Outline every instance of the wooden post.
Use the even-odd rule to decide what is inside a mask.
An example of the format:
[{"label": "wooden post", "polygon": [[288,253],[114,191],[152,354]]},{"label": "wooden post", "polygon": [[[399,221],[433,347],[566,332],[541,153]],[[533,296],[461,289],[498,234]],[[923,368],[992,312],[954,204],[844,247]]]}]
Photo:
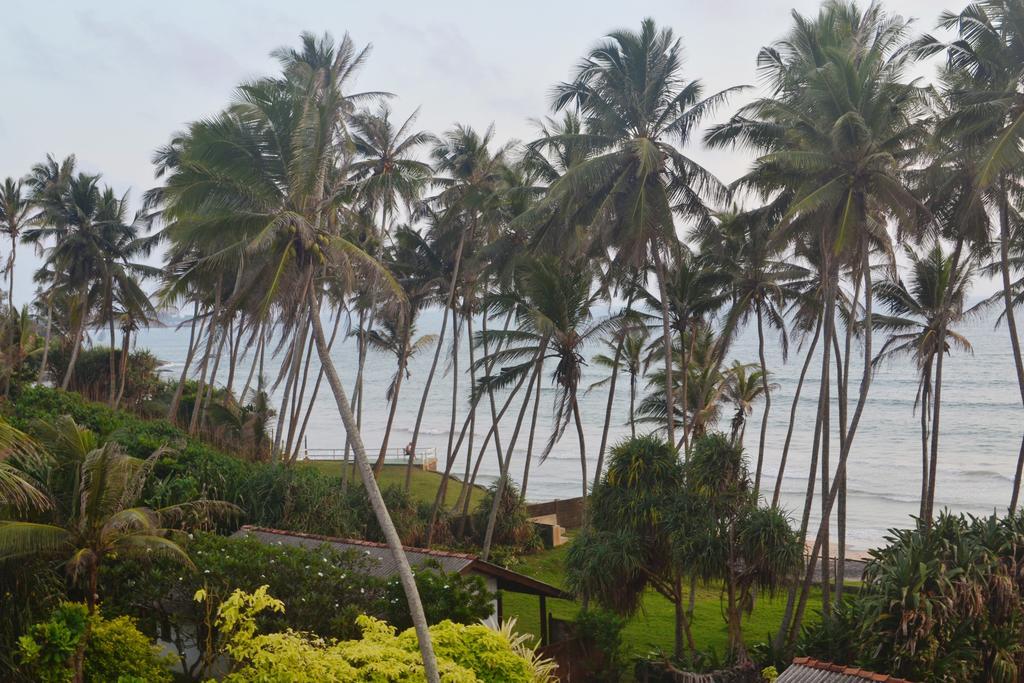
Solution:
[{"label": "wooden post", "polygon": [[500,627],[502,623],[503,619],[503,609],[502,592],[498,589],[496,600],[496,613],[498,626]]},{"label": "wooden post", "polygon": [[549,645],[549,630],[548,615],[546,605],[546,596],[540,594],[539,598],[540,618],[540,629],[541,647]]}]

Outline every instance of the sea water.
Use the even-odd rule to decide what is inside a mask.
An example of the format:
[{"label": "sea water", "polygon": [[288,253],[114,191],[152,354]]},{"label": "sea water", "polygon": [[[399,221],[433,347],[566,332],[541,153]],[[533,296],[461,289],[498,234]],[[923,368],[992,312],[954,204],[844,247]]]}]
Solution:
[{"label": "sea water", "polygon": [[[973,354],[956,351],[946,358],[943,371],[940,448],[935,507],[976,514],[987,514],[1007,508],[1024,422],[1006,326],[994,327],[994,320],[980,319],[956,328],[973,343]],[[919,379],[915,361],[907,357],[881,364],[875,371],[849,460],[847,541],[851,552],[862,552],[881,544],[888,528],[910,525],[918,509],[921,486],[920,415],[915,408]],[[541,388],[541,404],[526,497],[532,501],[574,497],[581,494],[580,451],[575,429],[571,424],[543,464],[536,459],[551,433],[556,392],[547,366]],[[788,360],[783,362],[782,344],[776,331],[766,331],[766,359],[775,389],[767,429],[761,491],[770,497],[776,479],[792,401],[806,349],[791,338]],[[780,499],[795,523],[799,522],[805,496],[820,372],[820,355],[810,365],[802,392]],[[441,468],[448,444],[453,380],[447,339],[420,428],[419,447],[436,449]],[[388,412],[385,392],[395,371],[395,358],[371,350],[365,370],[366,407],[363,412],[363,440],[373,454],[383,438]],[[401,448],[411,441],[415,418],[435,349],[427,348],[410,361],[410,377],[403,382],[389,447]],[[608,375],[604,369],[590,364],[584,368],[579,403],[583,421],[589,479],[594,475],[608,395],[606,385],[587,392],[587,386]],[[325,380],[315,404],[305,439],[309,448],[343,448],[346,434]],[[136,343],[164,361],[167,375],[177,379],[186,352],[188,329],[169,324],[141,332]],[[340,332],[332,355],[345,387],[351,396],[357,365],[355,341]],[[609,445],[628,436],[628,378],[620,373],[612,414]],[[459,355],[457,434],[468,412],[468,351],[464,336]],[[756,330],[744,329],[730,349],[729,359],[758,363]],[[745,446],[752,472],[756,461],[763,403],[757,402],[745,428]],[[528,412],[511,463],[511,475],[517,483],[522,481],[530,416]],[[855,342],[849,389],[851,416],[857,399],[863,349]],[[500,467],[492,444],[483,456],[478,482],[494,482]],[[481,402],[476,422],[474,449],[479,451],[490,424],[489,408]],[[421,314],[417,334],[437,333],[441,325],[441,311],[433,310]],[[501,424],[502,445],[507,445],[521,402],[514,400]],[[280,359],[267,356],[265,375],[271,383],[277,377]],[[727,431],[734,409],[725,405],[718,428]],[[452,473],[461,476],[465,469],[465,444]],[[251,355],[236,377],[236,392],[245,380]],[[812,533],[817,527],[821,501],[816,499],[812,512]],[[609,351],[596,344],[586,350],[586,358]],[[834,469],[839,457],[838,440],[833,440],[831,464]],[[878,350],[885,338],[876,333],[873,347]],[[272,395],[277,406],[284,383]],[[833,427],[838,423],[838,408],[833,404]],[[820,472],[815,493],[820,496]],[[652,427],[639,424],[640,433]],[[645,390],[641,382],[638,403]]]}]

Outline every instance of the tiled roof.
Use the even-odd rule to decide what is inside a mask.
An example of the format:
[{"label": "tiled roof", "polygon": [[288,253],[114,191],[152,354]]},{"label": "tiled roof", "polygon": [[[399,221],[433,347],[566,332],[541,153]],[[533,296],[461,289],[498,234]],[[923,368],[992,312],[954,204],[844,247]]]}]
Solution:
[{"label": "tiled roof", "polygon": [[[481,560],[477,556],[470,554],[404,546],[406,557],[413,568],[435,561],[445,572],[465,574],[471,571],[493,577],[501,589],[563,599],[572,599],[569,595],[557,588],[533,578]],[[303,547],[310,549],[326,544],[340,551],[354,551],[364,555],[370,563],[368,573],[379,578],[387,578],[397,573],[397,565],[391,552],[386,544],[354,539],[349,539],[245,525],[235,532],[234,536],[250,536],[268,544],[278,544]]]},{"label": "tiled roof", "polygon": [[777,680],[777,683],[863,683],[867,681],[878,683],[911,683],[904,679],[892,677],[886,674],[880,674],[858,668],[824,662],[805,657],[797,657],[793,662],[791,666],[787,668]]}]

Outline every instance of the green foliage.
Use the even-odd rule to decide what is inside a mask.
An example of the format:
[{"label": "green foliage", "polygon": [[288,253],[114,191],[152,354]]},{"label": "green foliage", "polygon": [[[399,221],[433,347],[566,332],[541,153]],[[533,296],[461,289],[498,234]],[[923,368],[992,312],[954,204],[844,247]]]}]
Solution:
[{"label": "green foliage", "polygon": [[172,678],[168,669],[174,658],[159,655],[159,650],[137,629],[133,620],[124,616],[107,620],[97,613],[90,615],[84,604],[65,602],[58,606],[47,621],[36,624],[19,641],[19,649],[25,672],[43,683],[64,683],[73,680],[75,655],[81,650],[84,658],[84,676],[87,683],[140,680],[155,683],[169,682]]},{"label": "green foliage", "polygon": [[[512,556],[516,554],[536,550],[543,546],[534,524],[528,520],[530,516],[525,503],[522,499],[518,490],[510,481],[504,487],[497,515],[492,544],[505,547],[506,554]],[[482,544],[490,511],[499,485],[493,483],[480,498],[470,520],[476,543]]]},{"label": "green foliage", "polygon": [[[475,575],[464,576],[457,573],[445,573],[436,562],[415,570],[415,579],[428,623],[432,624],[447,620],[463,624],[474,624],[492,615],[494,597],[487,589],[482,577]],[[394,577],[387,582],[384,595],[383,618],[399,629],[413,626],[404,592],[398,578]]]},{"label": "green foliage", "polygon": [[612,612],[600,609],[589,609],[579,611],[574,622],[574,632],[587,660],[599,659],[601,665],[599,670],[589,672],[589,681],[614,683],[619,680],[626,665],[626,655],[623,644],[622,633],[626,620],[622,617]]},{"label": "green foliage", "polygon": [[922,523],[915,529],[891,530],[887,547],[872,551],[861,590],[820,625],[806,629],[798,646],[804,653],[823,658],[835,658],[913,680],[1007,682],[1019,680],[1024,664],[1024,577],[1024,515],[978,518],[942,513],[931,526]]},{"label": "green foliage", "polygon": [[[225,680],[231,683],[293,681],[300,683],[366,681],[419,682],[424,676],[415,632],[412,628],[400,634],[388,624],[366,616],[359,617],[362,639],[341,641],[317,639],[293,631],[259,634],[256,616],[268,610],[279,612],[284,610],[283,604],[269,595],[265,586],[250,594],[236,591],[218,608],[217,625],[229,636],[224,649],[236,663],[236,668]],[[551,680],[549,663],[538,660],[509,629],[496,632],[481,625],[469,626],[446,621],[430,628],[442,680],[452,683],[546,683]],[[200,592],[196,599],[206,599]]]},{"label": "green foliage", "polygon": [[[110,373],[110,347],[95,346],[80,350],[69,390],[79,393],[89,400],[106,401],[109,395]],[[137,411],[158,395],[161,383],[158,371],[162,362],[147,349],[130,352],[127,362],[127,374],[123,405]],[[65,375],[71,350],[53,346],[48,359],[51,377],[60,379]],[[114,352],[118,371],[117,382],[120,383],[121,350],[116,348]]]},{"label": "green foliage", "polygon": [[29,625],[45,619],[65,595],[66,589],[64,578],[52,564],[38,559],[21,560],[0,564],[0,602],[4,616],[0,621],[0,674],[13,676],[18,663],[16,658],[18,638],[28,630]]}]

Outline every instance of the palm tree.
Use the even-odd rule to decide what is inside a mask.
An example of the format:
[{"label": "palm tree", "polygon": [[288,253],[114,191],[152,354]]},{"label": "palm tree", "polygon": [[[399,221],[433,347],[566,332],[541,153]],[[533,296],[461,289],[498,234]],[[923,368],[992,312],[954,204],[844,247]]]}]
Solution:
[{"label": "palm tree", "polygon": [[[973,167],[973,204],[993,210],[998,225],[999,265],[1004,309],[1021,399],[1024,404],[1024,365],[1011,290],[1011,252],[1013,203],[1020,193],[1021,173],[1021,144],[1024,139],[1024,6],[1010,0],[978,0],[969,4],[958,13],[946,11],[939,16],[939,28],[956,32],[955,40],[947,44],[932,36],[925,36],[915,46],[919,54],[927,56],[943,51],[947,54],[946,68],[942,74],[946,93],[952,103],[953,111],[938,127],[937,133],[965,141],[967,147],[978,151]],[[1022,439],[1010,502],[1011,511],[1017,508],[1024,472],[1024,443]]]},{"label": "palm tree", "polygon": [[[920,376],[915,407],[920,406],[921,415],[922,463],[922,491],[920,516],[927,524],[932,520],[937,471],[942,372],[941,359],[954,347],[962,351],[973,351],[970,342],[952,326],[965,319],[964,303],[973,277],[972,263],[956,265],[952,255],[947,255],[937,241],[927,252],[920,253],[909,247],[905,249],[910,271],[909,284],[899,277],[878,283],[876,293],[879,299],[890,311],[890,315],[878,315],[874,320],[875,327],[890,333],[889,339],[883,344],[873,362],[877,363],[896,356],[909,355],[915,360]],[[932,429],[930,445],[928,425],[930,419]]]},{"label": "palm tree", "polygon": [[[527,402],[542,364],[550,360],[556,365],[551,378],[555,387],[554,427],[540,458],[543,463],[572,420],[576,427],[582,475],[582,498],[586,499],[588,486],[586,445],[578,399],[579,387],[585,362],[582,353],[588,343],[597,339],[615,323],[613,319],[594,320],[592,308],[602,293],[592,288],[593,278],[590,270],[583,265],[562,262],[552,257],[536,257],[522,266],[515,290],[507,293],[503,305],[515,310],[518,324],[516,330],[492,330],[480,338],[504,344],[503,348],[476,362],[481,365],[492,359],[502,365],[499,375],[481,379],[486,384],[505,386],[530,376],[526,398]],[[507,447],[496,498],[500,500],[519,425]],[[489,549],[496,506],[492,506],[484,547],[485,556]],[[519,418],[520,423],[527,406],[524,402]]]},{"label": "palm tree", "polygon": [[[609,385],[609,400],[605,422],[602,433],[602,443],[605,443],[611,415],[611,405],[614,395],[616,379],[620,370],[628,376],[629,386],[629,409],[626,423],[630,428],[631,437],[636,437],[636,402],[638,385],[645,373],[648,330],[644,327],[629,326],[628,322],[622,327],[614,331],[603,343],[612,354],[600,353],[593,356],[592,363],[611,372],[610,376],[589,385],[588,392],[600,386]],[[599,460],[598,475],[601,470]]]},{"label": "palm tree", "polygon": [[157,509],[139,506],[143,488],[155,462],[165,451],[161,448],[144,461],[124,454],[117,442],[110,441],[100,444],[93,433],[80,427],[66,415],[51,426],[39,426],[44,432],[41,439],[51,459],[37,464],[35,478],[46,482],[51,495],[52,519],[47,523],[28,521],[0,521],[0,559],[5,561],[32,555],[61,557],[73,582],[82,585],[90,612],[96,609],[99,569],[107,559],[153,553],[163,554],[191,566],[178,534],[171,526],[197,522],[214,513],[225,514],[239,512],[234,506],[220,501],[201,500]]},{"label": "palm tree", "polygon": [[8,277],[8,309],[14,311],[13,299],[15,266],[17,243],[22,230],[30,221],[29,212],[32,207],[27,195],[23,194],[23,184],[21,180],[16,181],[8,176],[0,187],[0,231],[8,236],[11,242],[11,249],[5,268],[5,272]]},{"label": "palm tree", "polygon": [[754,496],[759,495],[764,459],[766,434],[771,405],[771,393],[768,383],[769,374],[765,356],[765,326],[778,330],[784,363],[788,355],[788,338],[782,306],[793,294],[786,285],[799,272],[782,259],[783,243],[775,239],[772,230],[773,221],[777,219],[775,207],[770,205],[762,209],[743,213],[735,210],[718,214],[712,226],[700,231],[701,255],[706,262],[706,267],[715,270],[724,281],[723,286],[730,303],[723,334],[732,335],[753,316],[756,322],[760,368],[758,376],[762,384],[760,395],[764,399],[754,479]]},{"label": "palm tree", "polygon": [[418,310],[410,305],[410,309],[380,317],[381,328],[367,331],[369,348],[393,355],[397,362],[397,368],[386,390],[386,398],[391,403],[380,452],[374,470],[379,473],[383,466],[403,380],[409,377],[409,363],[417,354],[436,342],[437,335],[424,335],[416,338],[415,321]]},{"label": "palm tree", "polygon": [[[672,348],[664,256],[678,241],[674,215],[701,225],[711,219],[705,201],[724,197],[725,188],[706,170],[682,151],[703,119],[725,100],[734,88],[703,98],[703,85],[698,81],[684,81],[681,76],[681,45],[670,29],[659,29],[651,19],[645,19],[638,33],[624,29],[612,32],[579,63],[571,82],[556,85],[553,104],[555,111],[575,107],[583,121],[583,132],[571,138],[589,146],[593,151],[552,184],[545,199],[521,220],[540,225],[536,241],[564,254],[566,245],[578,246],[577,228],[587,229],[588,244],[578,245],[591,254],[602,254],[613,248],[615,266],[637,268],[653,262],[662,294],[663,318],[662,325],[664,372],[668,376],[665,416],[673,414]],[[674,422],[666,422],[670,440],[674,442]]]},{"label": "palm tree", "polygon": [[768,382],[762,375],[762,371],[751,366],[735,360],[729,370],[729,379],[725,392],[725,398],[734,405],[735,411],[731,424],[731,439],[742,448],[747,418],[752,414],[754,404],[761,398],[767,399],[771,392],[778,389],[778,384]]},{"label": "palm tree", "polygon": [[279,328],[292,339],[292,349],[301,350],[309,331],[347,433],[369,501],[395,561],[416,630],[427,680],[436,683],[440,678],[423,609],[408,561],[375,479],[352,409],[335,367],[320,317],[322,294],[329,283],[350,282],[351,269],[362,269],[376,275],[400,298],[402,294],[384,268],[339,232],[349,178],[344,170],[349,142],[346,124],[361,96],[346,93],[350,82],[365,61],[368,50],[359,50],[347,35],[338,44],[329,36],[301,35],[301,49],[279,49],[275,54],[283,70],[282,78],[265,78],[241,86],[234,104],[216,117],[191,124],[161,191],[168,236],[183,252],[195,247],[208,269],[227,262],[233,266],[239,253],[246,255],[245,286],[238,291],[259,291],[261,319],[276,310]]},{"label": "palm tree", "polygon": [[[737,185],[759,191],[763,196],[790,193],[778,237],[817,245],[824,282],[823,348],[818,423],[823,467],[828,467],[832,427],[830,411],[831,353],[840,271],[849,266],[860,284],[854,288],[864,299],[864,369],[856,408],[840,433],[840,456],[831,488],[824,496],[823,516],[794,620],[783,619],[792,639],[797,634],[816,563],[816,556],[827,537],[831,511],[842,481],[870,385],[872,287],[869,252],[873,244],[888,242],[885,227],[891,220],[903,231],[915,230],[928,213],[907,186],[905,171],[918,157],[926,135],[925,98],[920,88],[904,79],[915,56],[907,49],[908,22],[873,3],[863,10],[846,0],[828,0],[815,18],[794,14],[794,27],[785,39],[760,51],[759,62],[772,93],[746,106],[728,122],[714,128],[706,139],[713,145],[745,144],[762,152],[753,169]],[[827,615],[830,602],[827,594],[823,601]]]}]

